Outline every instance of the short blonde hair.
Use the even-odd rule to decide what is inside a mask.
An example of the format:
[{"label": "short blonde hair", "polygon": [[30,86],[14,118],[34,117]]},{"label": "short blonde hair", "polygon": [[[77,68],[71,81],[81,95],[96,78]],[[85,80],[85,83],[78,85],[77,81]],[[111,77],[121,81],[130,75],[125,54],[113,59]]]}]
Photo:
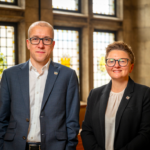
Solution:
[{"label": "short blonde hair", "polygon": [[38,21],[33,23],[32,23],[29,28],[28,31],[28,38],[30,38],[30,32],[33,27],[38,26],[44,27],[48,27],[52,29],[52,35],[54,39],[54,30],[53,26],[49,23],[45,21]]},{"label": "short blonde hair", "polygon": [[113,43],[108,45],[106,49],[106,54],[105,59],[107,59],[109,52],[113,50],[121,50],[127,52],[131,61],[131,64],[134,64],[135,62],[135,56],[133,52],[131,47],[122,41],[117,41],[113,42]]}]

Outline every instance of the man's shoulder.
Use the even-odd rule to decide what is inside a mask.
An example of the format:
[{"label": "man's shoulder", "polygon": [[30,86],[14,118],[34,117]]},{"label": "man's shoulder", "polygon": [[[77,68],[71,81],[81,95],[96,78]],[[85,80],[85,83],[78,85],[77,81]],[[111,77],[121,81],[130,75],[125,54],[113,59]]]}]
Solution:
[{"label": "man's shoulder", "polygon": [[29,62],[25,62],[25,63],[18,64],[8,68],[3,71],[8,72],[16,71],[20,68],[21,68],[27,64]]},{"label": "man's shoulder", "polygon": [[55,62],[53,62],[54,66],[58,67],[58,69],[71,72],[74,71],[74,70],[70,68]]}]

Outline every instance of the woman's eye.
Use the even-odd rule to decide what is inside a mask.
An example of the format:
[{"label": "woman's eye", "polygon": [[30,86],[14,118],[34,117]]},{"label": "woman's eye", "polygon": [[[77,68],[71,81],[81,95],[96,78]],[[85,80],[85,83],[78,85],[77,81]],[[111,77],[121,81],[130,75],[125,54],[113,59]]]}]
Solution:
[{"label": "woman's eye", "polygon": [[123,63],[126,61],[122,60],[119,62]]},{"label": "woman's eye", "polygon": [[110,60],[110,63],[113,63],[114,61],[115,60]]}]

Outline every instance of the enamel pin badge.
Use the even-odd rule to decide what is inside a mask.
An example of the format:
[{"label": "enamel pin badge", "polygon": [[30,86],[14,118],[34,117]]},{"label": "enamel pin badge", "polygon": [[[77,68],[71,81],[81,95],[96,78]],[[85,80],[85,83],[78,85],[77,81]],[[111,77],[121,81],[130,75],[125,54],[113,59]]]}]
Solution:
[{"label": "enamel pin badge", "polygon": [[129,100],[131,98],[128,96],[126,96],[126,99]]},{"label": "enamel pin badge", "polygon": [[58,72],[54,72],[55,75],[58,75]]}]

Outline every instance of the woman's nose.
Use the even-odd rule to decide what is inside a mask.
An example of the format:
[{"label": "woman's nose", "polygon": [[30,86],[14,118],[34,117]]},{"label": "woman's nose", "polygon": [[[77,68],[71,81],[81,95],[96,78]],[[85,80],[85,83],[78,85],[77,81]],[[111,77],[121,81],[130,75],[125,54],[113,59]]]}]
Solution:
[{"label": "woman's nose", "polygon": [[119,62],[120,61],[116,61],[114,68],[115,67],[120,67]]}]

